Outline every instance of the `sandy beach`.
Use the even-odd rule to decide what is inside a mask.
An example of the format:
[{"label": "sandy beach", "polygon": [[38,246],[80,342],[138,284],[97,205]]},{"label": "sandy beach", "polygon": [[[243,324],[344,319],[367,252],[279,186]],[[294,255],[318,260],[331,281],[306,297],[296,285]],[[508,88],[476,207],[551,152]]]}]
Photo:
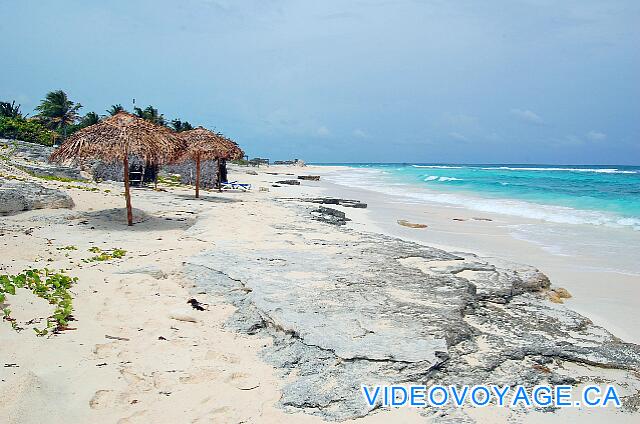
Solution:
[{"label": "sandy beach", "polygon": [[[321,255],[330,254],[334,265],[357,258],[359,247],[401,242],[378,237],[394,236],[451,251],[495,256],[535,266],[551,278],[552,287],[565,287],[574,296],[552,314],[567,314],[574,310],[626,341],[637,342],[640,338],[633,313],[640,291],[632,279],[578,273],[536,247],[509,237],[504,230],[505,217],[491,216],[492,221],[473,221],[474,212],[458,210],[455,216],[471,220],[451,223],[451,209],[421,211],[375,195],[326,183],[323,176],[334,169],[326,167],[271,167],[253,168],[231,167],[232,178],[254,185],[250,192],[205,191],[201,199],[194,199],[191,186],[159,186],[159,190],[133,189],[135,226],[127,228],[122,204],[122,183],[73,183],[46,181],[17,172],[15,176],[67,192],[76,206],[71,209],[40,209],[2,217],[0,231],[1,273],[12,274],[31,268],[62,269],[79,280],[72,288],[75,320],[61,333],[38,338],[29,327],[37,326],[47,314],[47,303],[22,294],[7,301],[14,318],[26,328],[18,333],[5,323],[0,329],[0,412],[7,423],[68,422],[140,423],[153,422],[297,422],[321,422],[338,419],[347,422],[422,422],[465,419],[480,422],[554,422],[568,417],[586,422],[635,422],[640,377],[634,365],[623,367],[625,357],[615,360],[615,338],[596,326],[590,332],[606,350],[578,360],[580,352],[554,358],[542,368],[555,375],[576,378],[576,384],[592,381],[610,381],[619,383],[626,409],[565,409],[555,412],[506,410],[502,408],[479,408],[445,412],[407,408],[358,413],[360,399],[333,398],[349,393],[348,358],[388,358],[386,352],[375,353],[375,345],[344,345],[337,341],[352,331],[337,308],[326,326],[309,325],[303,310],[291,315],[310,290],[320,289],[336,270],[323,271]],[[294,199],[321,197],[354,199],[368,204],[367,209],[330,205],[351,219],[342,230],[327,222],[311,220],[314,205]],[[288,327],[306,343],[334,343],[332,359],[309,359],[309,351],[294,353],[296,340],[279,331]],[[89,262],[92,248],[126,250],[123,258]],[[415,262],[414,252],[401,261],[402,267],[422,273],[441,272],[428,263]],[[300,185],[276,184],[299,175],[321,175],[321,181],[301,181]],[[531,369],[526,354],[501,372]],[[400,219],[429,224],[428,230],[402,227],[395,222]],[[368,365],[356,374],[384,380],[384,374]],[[386,288],[396,301],[412,294],[399,286]],[[473,361],[466,357],[465,367],[484,367],[480,347]],[[311,369],[323,379],[325,388],[304,377]],[[391,352],[397,357],[416,354],[407,335],[407,352]],[[420,245],[398,244],[395,251],[416,249]],[[280,284],[300,285],[301,290],[281,290]],[[256,324],[251,319],[256,310],[261,315]],[[357,292],[341,287],[342,296]],[[372,251],[371,255],[386,255],[387,250]],[[284,258],[297,267],[276,262]],[[546,299],[535,305],[555,305]],[[380,337],[392,337],[379,328]],[[394,365],[383,361],[383,370]],[[341,308],[336,302],[325,307]],[[565,315],[579,321],[579,315]],[[322,304],[330,299],[316,298]]]}]

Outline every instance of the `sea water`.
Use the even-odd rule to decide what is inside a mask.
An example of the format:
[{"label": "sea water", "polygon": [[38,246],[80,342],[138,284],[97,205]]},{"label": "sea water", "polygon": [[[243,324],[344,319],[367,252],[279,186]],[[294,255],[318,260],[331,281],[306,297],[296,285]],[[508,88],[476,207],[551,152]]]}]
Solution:
[{"label": "sea water", "polygon": [[364,164],[330,164],[350,167],[349,172],[335,172],[325,177],[330,182],[379,192],[401,197],[403,203],[436,203],[490,213],[497,213],[535,220],[512,227],[513,236],[540,244],[554,254],[574,254],[591,245],[589,254],[611,256],[611,263],[625,263],[616,267],[619,271],[640,274],[640,190],[640,166],[568,166],[501,164],[489,165],[368,163]]}]

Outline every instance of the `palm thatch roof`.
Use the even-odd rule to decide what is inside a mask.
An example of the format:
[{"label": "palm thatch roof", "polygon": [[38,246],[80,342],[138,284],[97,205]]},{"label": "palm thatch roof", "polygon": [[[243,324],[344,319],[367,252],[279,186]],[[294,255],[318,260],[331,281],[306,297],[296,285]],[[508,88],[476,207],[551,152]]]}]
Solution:
[{"label": "palm thatch roof", "polygon": [[203,160],[222,159],[236,159],[241,158],[244,154],[237,144],[221,134],[213,132],[201,126],[195,129],[178,133],[185,143],[185,147],[181,155],[176,158],[176,161],[180,161],[199,158]]},{"label": "palm thatch roof", "polygon": [[242,159],[244,156],[244,151],[232,140],[221,134],[217,134],[220,136],[227,147],[227,155],[224,159],[233,160]]},{"label": "palm thatch roof", "polygon": [[69,161],[81,161],[85,159],[99,159],[106,162],[123,161],[125,157],[132,156],[138,157],[149,163],[155,164],[169,162],[183,147],[184,141],[169,129],[139,118],[127,112],[121,111],[101,122],[82,129],[73,134],[57,149],[50,155],[50,160],[58,162]]}]

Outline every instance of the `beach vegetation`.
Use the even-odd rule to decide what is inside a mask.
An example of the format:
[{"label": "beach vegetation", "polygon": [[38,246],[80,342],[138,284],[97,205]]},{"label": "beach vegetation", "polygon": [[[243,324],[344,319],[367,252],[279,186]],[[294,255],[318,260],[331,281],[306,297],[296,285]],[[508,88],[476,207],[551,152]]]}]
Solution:
[{"label": "beach vegetation", "polygon": [[179,119],[173,119],[171,122],[171,128],[177,132],[181,132],[190,130],[194,129],[192,125],[187,121],[182,121]]},{"label": "beach vegetation", "polygon": [[166,177],[162,176],[158,176],[158,184],[162,184],[173,187],[177,187],[182,186],[181,179],[180,175],[170,175]]},{"label": "beach vegetation", "polygon": [[61,247],[57,247],[56,250],[77,250],[77,247],[73,245],[69,245],[67,246]]},{"label": "beach vegetation", "polygon": [[34,119],[27,119],[20,117],[10,117],[0,116],[0,137],[4,138],[21,140],[47,146],[52,146],[58,137],[57,133],[50,130]]},{"label": "beach vegetation", "polygon": [[97,254],[94,256],[83,260],[83,262],[100,262],[109,260],[114,259],[119,259],[125,256],[127,252],[126,250],[118,248],[107,250],[103,250],[96,246],[89,248],[89,252]]},{"label": "beach vegetation", "polygon": [[0,117],[23,119],[24,117],[20,110],[21,104],[16,105],[14,101],[10,102],[0,101]]},{"label": "beach vegetation", "polygon": [[[57,272],[44,268],[42,269],[27,269],[18,274],[12,275],[5,274],[0,276],[0,303],[4,303],[7,295],[15,296],[18,289],[26,289],[30,291],[36,296],[47,301],[50,305],[54,305],[54,311],[47,319],[47,325],[45,329],[33,328],[38,336],[45,336],[50,330],[57,332],[65,329],[72,318],[73,308],[70,288],[77,282],[78,278],[67,276],[63,270]],[[18,331],[22,329],[18,325],[16,319],[11,316],[11,310],[5,307],[3,311],[3,320],[11,323],[12,328]]]},{"label": "beach vegetation", "polygon": [[163,114],[159,113],[158,109],[150,105],[143,109],[136,107],[134,109],[134,114],[140,118],[144,119],[153,123],[157,125],[167,126],[167,122]]},{"label": "beach vegetation", "polygon": [[98,123],[101,121],[101,117],[95,112],[90,112],[86,114],[86,115],[79,119],[77,123],[72,125],[68,127],[67,134],[69,135],[79,130],[90,126]]},{"label": "beach vegetation", "polygon": [[56,131],[61,135],[63,139],[66,138],[69,127],[74,125],[79,119],[78,110],[83,107],[80,103],[76,103],[69,99],[66,93],[62,90],[50,91],[35,109],[38,113],[37,118],[48,128]]},{"label": "beach vegetation", "polygon": [[66,188],[69,189],[77,189],[89,192],[96,192],[100,191],[100,189],[96,187],[92,187],[76,185],[67,185]]},{"label": "beach vegetation", "polygon": [[115,104],[105,111],[111,116],[113,116],[120,112],[126,111],[122,105],[120,104]]}]

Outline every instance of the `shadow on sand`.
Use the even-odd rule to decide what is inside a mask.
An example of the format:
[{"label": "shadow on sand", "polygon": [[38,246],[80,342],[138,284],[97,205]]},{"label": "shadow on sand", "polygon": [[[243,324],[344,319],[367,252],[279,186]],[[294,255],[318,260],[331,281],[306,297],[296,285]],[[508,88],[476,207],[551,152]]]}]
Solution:
[{"label": "shadow on sand", "polygon": [[206,193],[201,193],[199,198],[195,198],[194,194],[174,194],[175,197],[187,200],[196,201],[201,201],[213,203],[232,203],[243,202],[239,199],[234,199],[218,196],[213,195]]},{"label": "shadow on sand", "polygon": [[126,208],[113,208],[102,210],[82,213],[79,218],[85,221],[86,224],[101,230],[114,231],[120,230],[135,231],[163,231],[185,229],[191,226],[195,223],[195,216],[178,212],[169,214],[163,213],[156,215],[151,215],[146,212],[139,209],[133,209],[133,226],[127,226]]}]

